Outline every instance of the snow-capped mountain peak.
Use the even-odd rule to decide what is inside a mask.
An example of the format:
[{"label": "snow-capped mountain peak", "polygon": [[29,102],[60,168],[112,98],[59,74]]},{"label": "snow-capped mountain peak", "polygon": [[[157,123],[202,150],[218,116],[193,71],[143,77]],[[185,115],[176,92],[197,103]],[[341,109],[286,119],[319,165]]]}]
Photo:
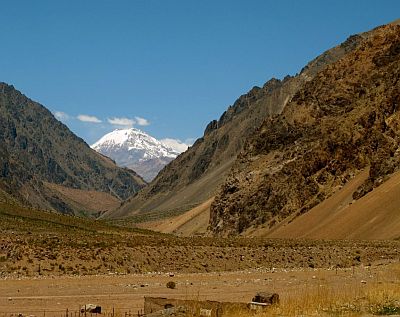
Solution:
[{"label": "snow-capped mountain peak", "polygon": [[93,149],[103,151],[112,149],[127,150],[129,151],[134,150],[142,150],[146,152],[143,154],[145,159],[152,158],[157,158],[162,156],[174,158],[180,153],[175,150],[167,146],[153,137],[140,130],[133,128],[129,129],[117,129],[105,135],[92,146]]},{"label": "snow-capped mountain peak", "polygon": [[[105,135],[96,142],[91,147],[98,152],[111,158],[120,166],[131,168],[148,181],[155,177],[159,171],[164,166],[171,161],[185,149],[184,144],[180,143],[173,148],[168,144],[175,144],[170,142],[166,144],[158,140],[144,132],[135,128],[117,129]],[[142,171],[143,167],[146,171]]]}]

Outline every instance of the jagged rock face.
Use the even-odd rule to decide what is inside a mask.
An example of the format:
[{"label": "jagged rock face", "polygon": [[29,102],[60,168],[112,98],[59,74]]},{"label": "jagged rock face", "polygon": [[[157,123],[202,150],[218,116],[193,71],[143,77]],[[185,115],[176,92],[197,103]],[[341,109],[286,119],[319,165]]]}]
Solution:
[{"label": "jagged rock face", "polygon": [[77,189],[102,191],[111,194],[120,199],[126,199],[145,185],[144,181],[132,171],[119,168],[110,160],[95,152],[81,139],[77,137],[64,125],[55,119],[47,109],[23,95],[13,87],[0,82],[0,187],[23,203],[37,207],[69,213],[74,213],[74,209],[54,193],[48,191],[44,185],[45,182],[57,184]]},{"label": "jagged rock face", "polygon": [[300,74],[293,77],[288,76],[282,80],[272,79],[262,87],[255,87],[246,94],[239,97],[222,115],[219,120],[214,120],[207,125],[203,137],[199,139],[186,151],[165,167],[149,185],[137,195],[124,204],[118,211],[108,215],[112,217],[122,217],[139,211],[157,210],[161,212],[177,208],[181,210],[187,210],[192,206],[203,202],[213,196],[224,181],[238,154],[242,150],[247,138],[253,134],[266,118],[280,113],[286,104],[301,87],[327,65],[337,60],[347,53],[355,49],[362,40],[364,35],[354,35],[342,44],[327,51],[309,63]]},{"label": "jagged rock face", "polygon": [[181,153],[169,147],[153,137],[135,128],[121,129],[113,131],[107,134],[91,146],[96,151],[114,160],[120,167],[127,167],[133,170],[141,176],[147,181],[153,180],[161,169],[175,158]]},{"label": "jagged rock face", "polygon": [[374,29],[353,51],[349,51],[342,59],[326,67],[294,95],[281,114],[267,119],[247,143],[212,205],[210,225],[215,234],[232,235],[243,233],[246,229],[263,225],[272,227],[275,223],[290,215],[304,213],[331,195],[334,191],[342,186],[359,171],[367,166],[371,166],[369,178],[353,195],[355,199],[359,198],[383,181],[387,175],[398,169],[400,164],[400,116],[398,111],[400,104],[400,25],[390,25]]}]

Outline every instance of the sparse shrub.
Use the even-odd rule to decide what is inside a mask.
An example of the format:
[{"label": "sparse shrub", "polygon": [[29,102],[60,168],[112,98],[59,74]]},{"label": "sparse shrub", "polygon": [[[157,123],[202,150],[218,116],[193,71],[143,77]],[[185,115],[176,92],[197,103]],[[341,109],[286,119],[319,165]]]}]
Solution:
[{"label": "sparse shrub", "polygon": [[400,314],[400,307],[393,303],[388,303],[381,305],[377,305],[375,308],[374,306],[371,312],[376,315],[396,315]]},{"label": "sparse shrub", "polygon": [[65,272],[65,268],[63,264],[59,264],[58,268],[59,268],[60,271]]},{"label": "sparse shrub", "polygon": [[170,289],[175,289],[176,287],[176,283],[172,281],[168,281],[170,282],[167,282],[166,287]]}]

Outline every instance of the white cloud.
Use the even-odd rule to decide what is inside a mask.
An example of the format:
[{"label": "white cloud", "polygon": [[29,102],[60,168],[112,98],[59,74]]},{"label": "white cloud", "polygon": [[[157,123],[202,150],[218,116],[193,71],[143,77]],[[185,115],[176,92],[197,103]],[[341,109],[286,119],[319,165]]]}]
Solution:
[{"label": "white cloud", "polygon": [[161,140],[160,140],[163,144],[172,149],[180,153],[181,153],[187,150],[189,146],[189,145],[182,142],[181,140],[177,139],[166,138]]},{"label": "white cloud", "polygon": [[112,118],[108,118],[107,120],[110,124],[114,125],[127,127],[131,127],[136,123],[135,120],[127,118],[121,117],[122,118],[114,117]]},{"label": "white cloud", "polygon": [[61,121],[66,121],[70,119],[70,117],[67,113],[60,111],[56,111],[53,113],[56,118]]},{"label": "white cloud", "polygon": [[103,121],[99,119],[95,116],[81,114],[77,116],[77,119],[83,122],[96,123],[100,123]]},{"label": "white cloud", "polygon": [[150,123],[147,119],[140,117],[135,116],[137,117],[135,117],[137,125],[142,126],[146,126],[150,125]]},{"label": "white cloud", "polygon": [[188,146],[192,146],[196,140],[195,138],[189,138],[185,140],[184,143],[188,145]]}]

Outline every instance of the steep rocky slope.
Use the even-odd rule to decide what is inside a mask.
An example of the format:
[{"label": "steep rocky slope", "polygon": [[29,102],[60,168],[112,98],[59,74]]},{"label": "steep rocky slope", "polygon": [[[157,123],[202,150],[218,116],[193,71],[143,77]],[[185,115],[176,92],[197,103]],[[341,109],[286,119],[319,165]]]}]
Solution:
[{"label": "steep rocky slope", "polygon": [[298,89],[315,76],[317,72],[355,48],[365,35],[356,35],[350,37],[342,44],[327,51],[309,63],[300,74],[293,77],[288,76],[282,80],[274,79],[269,80],[263,87],[255,87],[240,97],[222,115],[219,120],[215,120],[209,123],[204,132],[204,136],[196,141],[191,147],[163,169],[156,178],[143,190],[139,194],[128,201],[118,210],[107,215],[111,217],[121,217],[133,214],[138,212],[155,211],[163,212],[171,210],[188,210],[212,197],[218,188],[224,181],[238,154],[243,148],[245,141],[261,124],[266,118],[275,114],[279,114]]},{"label": "steep rocky slope", "polygon": [[155,178],[160,170],[182,152],[171,148],[146,133],[135,128],[117,129],[105,135],[96,142],[91,147],[100,153],[114,160],[120,167],[127,167],[133,170],[149,182]]},{"label": "steep rocky slope", "polygon": [[267,119],[248,142],[217,196],[211,207],[211,226],[214,233],[224,235],[243,233],[250,228],[263,226],[272,228],[285,217],[303,214],[333,194],[363,169],[370,166],[369,177],[353,192],[353,198],[358,199],[386,180],[388,175],[399,169],[400,161],[399,143],[400,139],[400,117],[399,113],[400,99],[400,26],[392,24],[375,29],[366,36],[354,51],[349,52],[342,58],[326,67],[300,89],[286,106],[281,114]]},{"label": "steep rocky slope", "polygon": [[[78,202],[73,196],[86,195],[87,192],[62,192],[57,185],[78,190],[103,192],[113,196],[120,200],[125,199],[136,192],[145,185],[144,181],[132,171],[119,168],[109,159],[95,152],[81,139],[77,137],[64,125],[55,119],[47,109],[23,95],[13,87],[4,83],[0,83],[0,189],[12,196],[18,201],[28,205],[68,213],[85,212],[85,205]],[[103,194],[102,199],[108,200]]]}]

